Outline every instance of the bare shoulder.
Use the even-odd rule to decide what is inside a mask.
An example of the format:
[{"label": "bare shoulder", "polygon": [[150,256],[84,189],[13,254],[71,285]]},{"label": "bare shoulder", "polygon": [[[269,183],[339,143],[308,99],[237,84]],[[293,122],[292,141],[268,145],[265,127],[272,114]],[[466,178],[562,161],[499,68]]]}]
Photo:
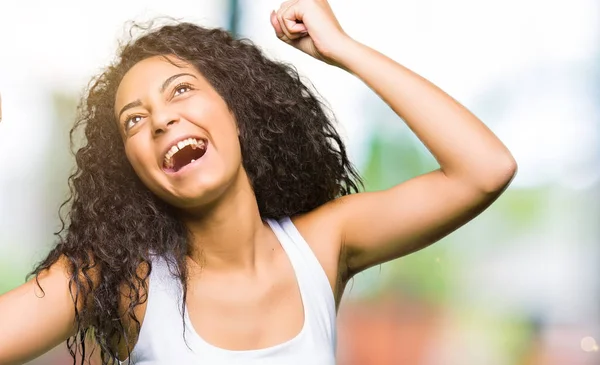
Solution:
[{"label": "bare shoulder", "polygon": [[337,301],[340,299],[347,280],[345,265],[342,265],[343,250],[339,216],[336,216],[337,205],[343,204],[344,198],[339,198],[321,206],[314,210],[304,214],[293,217],[292,221],[300,233],[312,250],[323,268],[327,276]]}]

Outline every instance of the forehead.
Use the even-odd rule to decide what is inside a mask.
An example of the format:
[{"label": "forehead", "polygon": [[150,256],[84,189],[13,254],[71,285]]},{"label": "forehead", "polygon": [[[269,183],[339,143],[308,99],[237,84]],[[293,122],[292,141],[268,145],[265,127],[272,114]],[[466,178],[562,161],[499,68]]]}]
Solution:
[{"label": "forehead", "polygon": [[163,82],[168,78],[179,73],[188,73],[193,75],[200,79],[202,75],[190,64],[172,56],[154,56],[143,60],[134,65],[124,76],[117,90],[115,102],[115,109],[136,99],[143,97],[143,94],[149,92],[158,92]]}]

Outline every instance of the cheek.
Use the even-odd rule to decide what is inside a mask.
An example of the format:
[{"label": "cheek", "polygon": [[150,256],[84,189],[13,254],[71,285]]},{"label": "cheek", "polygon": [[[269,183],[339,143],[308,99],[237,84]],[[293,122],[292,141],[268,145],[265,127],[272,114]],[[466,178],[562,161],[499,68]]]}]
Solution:
[{"label": "cheek", "polygon": [[217,148],[231,164],[238,165],[241,161],[241,147],[238,136],[236,127],[232,123],[221,130],[219,142]]},{"label": "cheek", "polygon": [[210,135],[215,148],[220,155],[227,160],[236,159],[240,159],[241,149],[237,125],[235,118],[224,103],[213,102],[205,105],[202,115],[191,119],[201,121],[198,126],[206,130]]},{"label": "cheek", "polygon": [[144,151],[148,151],[149,149],[138,143],[126,142],[125,147],[125,151],[127,158],[129,162],[140,179],[147,185],[150,180],[151,171],[153,166],[157,163],[154,161],[149,153],[144,153]]}]

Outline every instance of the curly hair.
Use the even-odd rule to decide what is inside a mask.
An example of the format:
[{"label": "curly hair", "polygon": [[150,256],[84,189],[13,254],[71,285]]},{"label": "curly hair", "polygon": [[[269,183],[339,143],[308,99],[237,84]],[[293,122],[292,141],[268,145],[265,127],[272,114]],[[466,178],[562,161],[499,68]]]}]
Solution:
[{"label": "curly hair", "polygon": [[[127,332],[119,314],[119,301],[125,294],[129,304],[126,314],[140,330],[140,323],[132,310],[147,300],[147,279],[152,267],[151,255],[161,256],[168,261],[182,284],[185,300],[187,273],[185,262],[189,233],[173,208],[151,193],[135,174],[125,154],[123,142],[115,121],[114,106],[117,89],[125,73],[138,62],[153,56],[172,56],[195,67],[223,98],[236,120],[239,130],[243,165],[255,194],[261,217],[275,219],[307,212],[337,197],[359,191],[363,183],[348,158],[344,144],[324,106],[310,88],[304,84],[294,67],[268,59],[250,40],[233,38],[228,32],[221,29],[208,29],[189,23],[175,23],[152,30],[122,46],[115,62],[92,80],[78,108],[78,116],[70,134],[72,147],[77,141],[78,132],[84,129],[83,145],[75,152],[76,170],[69,178],[70,196],[59,211],[62,225],[56,244],[45,259],[39,263],[30,275],[38,276],[60,260],[66,261],[70,276],[70,290],[75,308],[76,334],[68,339],[67,346],[75,363],[78,357],[85,361],[85,340],[90,337],[100,346],[102,365],[116,363],[118,358],[115,343],[127,339]],[[148,269],[141,275],[139,268],[145,265]]]}]

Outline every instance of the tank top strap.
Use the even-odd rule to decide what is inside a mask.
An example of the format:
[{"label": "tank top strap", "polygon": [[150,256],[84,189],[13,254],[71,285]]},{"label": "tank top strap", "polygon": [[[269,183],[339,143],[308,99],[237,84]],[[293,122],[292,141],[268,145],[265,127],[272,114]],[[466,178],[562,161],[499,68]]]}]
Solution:
[{"label": "tank top strap", "polygon": [[180,284],[173,272],[166,259],[157,255],[151,255],[152,268],[149,278],[146,309],[136,344],[131,354],[131,358],[119,363],[123,365],[152,363],[152,359],[159,359],[166,349],[176,348],[180,351],[186,351],[187,348],[179,344],[184,333],[181,302],[183,292]]},{"label": "tank top strap", "polygon": [[317,322],[316,325],[325,330],[333,344],[335,344],[336,338],[336,310],[335,301],[332,289],[326,274],[324,270],[313,251],[298,230],[290,218],[287,217],[279,220],[267,219],[267,222],[277,237],[286,253],[295,271],[302,296],[310,307],[310,312],[314,314],[309,320]]}]

